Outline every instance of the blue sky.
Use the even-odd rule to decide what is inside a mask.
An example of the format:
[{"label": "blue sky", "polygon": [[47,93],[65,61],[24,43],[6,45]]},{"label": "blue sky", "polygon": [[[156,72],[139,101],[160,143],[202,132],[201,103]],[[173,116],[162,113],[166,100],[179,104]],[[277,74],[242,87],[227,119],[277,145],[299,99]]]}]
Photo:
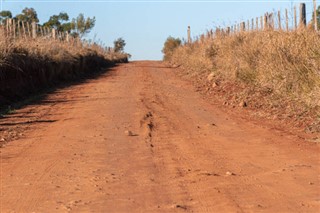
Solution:
[{"label": "blue sky", "polygon": [[85,17],[96,17],[96,26],[87,37],[99,41],[108,46],[113,46],[113,41],[117,38],[121,37],[125,39],[126,43],[125,51],[133,55],[132,60],[158,60],[162,59],[162,55],[161,51],[164,42],[168,36],[185,38],[187,33],[187,25],[191,26],[192,36],[197,36],[209,29],[219,26],[225,26],[234,24],[234,23],[261,16],[266,12],[270,12],[278,10],[284,12],[285,8],[291,9],[292,5],[297,5],[301,2],[306,3],[307,9],[308,19],[310,19],[312,10],[312,1],[272,0],[253,0],[241,1],[235,0],[219,1],[215,0],[203,1],[154,0],[146,1],[120,1],[98,0],[94,1],[86,0],[79,1],[75,0],[35,0],[31,1],[25,0],[0,0],[2,5],[2,10],[10,10],[15,15],[21,12],[24,7],[33,7],[37,12],[41,23],[47,21],[51,15],[62,12],[67,12],[71,18],[75,17],[80,13],[84,13]]}]

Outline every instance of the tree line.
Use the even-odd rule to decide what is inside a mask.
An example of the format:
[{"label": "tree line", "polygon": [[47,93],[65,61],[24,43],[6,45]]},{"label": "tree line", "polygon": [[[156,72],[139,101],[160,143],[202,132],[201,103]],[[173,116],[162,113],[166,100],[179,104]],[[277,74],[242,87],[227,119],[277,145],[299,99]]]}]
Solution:
[{"label": "tree line", "polygon": [[95,21],[96,21],[95,17],[89,18],[91,17],[86,17],[81,13],[75,18],[70,19],[69,15],[65,12],[61,12],[58,14],[50,16],[49,20],[41,25],[39,22],[38,15],[35,9],[26,7],[22,10],[20,14],[13,16],[11,11],[7,10],[0,11],[0,23],[5,24],[8,19],[15,19],[16,21],[20,21],[31,24],[33,22],[37,23],[40,26],[56,29],[58,31],[67,32],[74,37],[82,37],[91,31],[91,30],[95,25]]},{"label": "tree line", "polygon": [[[82,38],[92,30],[95,25],[95,21],[96,21],[95,17],[86,17],[81,13],[75,18],[70,19],[69,15],[65,12],[61,12],[57,14],[50,16],[48,21],[44,22],[43,24],[39,24],[39,20],[38,15],[35,9],[26,7],[21,12],[21,13],[14,16],[11,11],[7,10],[0,11],[0,24],[5,26],[7,19],[15,19],[15,20],[31,24],[33,22],[40,26],[44,27],[53,28],[61,32],[68,32],[72,36],[76,38]],[[126,44],[124,38],[119,38],[114,41],[114,45],[113,50],[115,52],[123,52]]]}]

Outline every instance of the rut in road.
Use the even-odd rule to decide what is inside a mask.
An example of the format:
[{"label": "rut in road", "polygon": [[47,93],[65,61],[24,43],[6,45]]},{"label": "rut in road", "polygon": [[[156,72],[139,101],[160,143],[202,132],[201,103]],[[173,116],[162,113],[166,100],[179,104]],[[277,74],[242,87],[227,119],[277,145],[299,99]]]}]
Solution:
[{"label": "rut in road", "polygon": [[[1,120],[0,123],[13,124],[11,129],[24,132],[23,136],[7,144],[1,151],[1,212],[245,212],[318,212],[320,207],[319,192],[319,145],[307,143],[295,136],[272,130],[255,122],[237,117],[225,110],[221,109],[219,104],[204,99],[191,84],[178,78],[175,74],[175,69],[166,68],[161,62],[144,61],[121,65],[100,78],[50,94],[46,100],[39,104],[28,106]],[[25,117],[34,115],[34,119],[49,120],[53,122],[22,122]],[[126,131],[132,132],[129,136]]]}]

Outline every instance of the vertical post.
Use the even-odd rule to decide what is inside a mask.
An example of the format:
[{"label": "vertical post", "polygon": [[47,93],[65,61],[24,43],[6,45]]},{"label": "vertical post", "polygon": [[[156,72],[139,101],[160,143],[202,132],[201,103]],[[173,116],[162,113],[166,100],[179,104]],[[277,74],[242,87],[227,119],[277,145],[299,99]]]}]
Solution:
[{"label": "vertical post", "polygon": [[229,35],[230,35],[231,29],[230,27],[227,27],[226,34]]},{"label": "vertical post", "polygon": [[26,38],[26,31],[25,26],[23,20],[22,22],[22,28],[24,36],[25,40]]},{"label": "vertical post", "polygon": [[21,25],[20,27],[21,23],[20,25],[21,21],[19,19],[17,22],[17,36],[20,37],[21,37],[21,33],[22,35],[21,30]]},{"label": "vertical post", "polygon": [[304,3],[300,3],[300,8],[299,23],[299,28],[305,28],[306,26],[306,4]]},{"label": "vertical post", "polygon": [[216,36],[220,36],[220,28],[216,28],[215,33]]},{"label": "vertical post", "polygon": [[28,33],[29,37],[31,37],[31,33],[30,26],[29,22],[27,22]]},{"label": "vertical post", "polygon": [[256,17],[256,29],[258,32],[259,28],[259,19],[260,18]]},{"label": "vertical post", "polygon": [[9,35],[12,36],[12,19],[11,18],[7,20],[9,20]]},{"label": "vertical post", "polygon": [[279,9],[278,14],[278,27],[280,31],[282,30],[281,17],[281,13]]},{"label": "vertical post", "polygon": [[297,27],[297,13],[296,6],[294,6],[294,28],[296,31]]},{"label": "vertical post", "polygon": [[66,35],[66,42],[69,43],[69,32],[67,30]]},{"label": "vertical post", "polygon": [[253,32],[254,28],[254,19],[252,17],[251,23],[252,21],[251,29]]},{"label": "vertical post", "polygon": [[16,24],[15,19],[12,19],[12,23],[13,27],[12,26],[13,30],[13,37],[15,40],[16,36]]},{"label": "vertical post", "polygon": [[6,19],[6,35],[8,38],[9,34],[9,19]]},{"label": "vertical post", "polygon": [[313,20],[314,18],[314,27],[315,31],[318,31],[318,27],[317,12],[317,7],[316,0],[313,0],[314,13],[313,16],[314,14]]},{"label": "vertical post", "polygon": [[273,30],[274,28],[274,13],[270,13],[268,19],[269,29]]},{"label": "vertical post", "polygon": [[288,15],[288,11],[286,8],[285,12],[286,24],[286,30],[288,33],[289,29],[289,24]]},{"label": "vertical post", "polygon": [[187,34],[188,38],[188,42],[190,45],[191,41],[191,30],[189,25],[188,27]]},{"label": "vertical post", "polygon": [[246,22],[241,22],[240,25],[240,32],[244,32],[246,28],[245,23]]},{"label": "vertical post", "polygon": [[32,37],[34,40],[37,36],[36,31],[36,22],[33,21],[32,24]]},{"label": "vertical post", "polygon": [[53,27],[52,29],[52,37],[55,41],[56,37],[56,31]]},{"label": "vertical post", "polygon": [[267,12],[264,16],[264,20],[263,29],[266,30],[268,29],[268,14]]},{"label": "vertical post", "polygon": [[244,30],[249,31],[250,31],[250,21],[248,19],[247,22],[246,29]]}]

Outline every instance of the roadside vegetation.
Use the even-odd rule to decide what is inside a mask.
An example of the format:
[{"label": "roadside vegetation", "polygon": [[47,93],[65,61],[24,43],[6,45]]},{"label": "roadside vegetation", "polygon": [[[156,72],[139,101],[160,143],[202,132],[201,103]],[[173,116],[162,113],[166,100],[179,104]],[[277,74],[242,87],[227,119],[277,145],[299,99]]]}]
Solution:
[{"label": "roadside vegetation", "polygon": [[6,34],[5,25],[7,18],[13,18],[19,24],[18,20],[30,23],[35,22],[39,22],[36,11],[31,8],[25,8],[22,13],[13,17],[10,11],[4,11],[0,12],[0,20],[2,24],[0,26],[0,108],[13,102],[22,99],[28,95],[35,93],[45,88],[52,87],[58,83],[68,81],[91,74],[104,68],[112,66],[118,63],[127,62],[130,55],[124,52],[125,41],[121,38],[121,43],[114,47],[106,47],[99,42],[85,40],[85,35],[91,31],[95,24],[95,18],[85,18],[82,13],[76,18],[69,21],[69,16],[65,13],[51,16],[48,21],[43,24],[44,26],[70,33],[71,42],[62,41],[58,38],[54,39],[43,36],[40,36],[35,39],[23,36],[15,38]]},{"label": "roadside vegetation", "polygon": [[305,128],[306,131],[320,132],[320,36],[312,29],[286,32],[282,31],[257,31],[245,32],[229,35],[218,33],[213,37],[202,36],[200,39],[189,44],[178,45],[173,48],[167,43],[173,39],[169,37],[163,49],[171,49],[164,56],[165,61],[174,66],[182,66],[183,75],[191,78],[199,85],[203,85],[207,93],[213,93],[221,98],[221,102],[226,105],[246,107],[253,109],[261,109],[259,115],[286,120],[296,126]]}]

